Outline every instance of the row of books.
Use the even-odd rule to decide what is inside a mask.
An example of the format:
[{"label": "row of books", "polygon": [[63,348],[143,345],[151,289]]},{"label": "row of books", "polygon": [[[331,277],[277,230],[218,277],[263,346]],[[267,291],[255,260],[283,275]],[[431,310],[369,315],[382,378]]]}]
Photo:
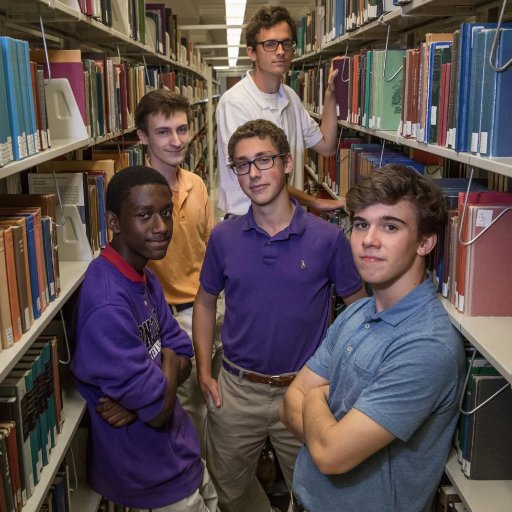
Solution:
[{"label": "row of books", "polygon": [[58,363],[57,339],[53,336],[40,336],[8,375],[0,384],[0,420],[11,427],[12,440],[6,438],[6,443],[11,443],[7,450],[8,473],[5,473],[6,466],[3,460],[3,474],[4,492],[8,506],[6,510],[14,510],[18,512],[32,495],[35,487],[40,480],[41,473],[48,464],[53,450],[58,441],[58,435],[62,430],[64,418]]},{"label": "row of books", "polygon": [[374,168],[390,163],[405,165],[414,169],[423,174],[434,175],[440,167],[438,158],[417,150],[413,152],[412,158],[405,154],[400,146],[390,145],[383,150],[382,144],[371,144],[363,143],[363,138],[346,136],[339,139],[336,155],[325,157],[310,149],[306,150],[305,161],[308,166],[317,177],[319,181],[325,183],[336,195],[345,196],[352,185],[358,182],[360,177],[365,175]]},{"label": "row of books", "polygon": [[14,160],[19,160],[35,154],[46,149],[52,144],[48,127],[43,74],[43,68],[30,61],[28,42],[3,36],[0,40],[0,167]]},{"label": "row of books", "polygon": [[40,510],[42,512],[71,512],[70,486],[68,466],[66,462],[65,462],[58,471],[42,504]]},{"label": "row of books", "polygon": [[96,19],[107,26],[111,27],[122,34],[151,47],[155,52],[168,57],[183,65],[192,67],[200,73],[205,74],[206,65],[201,56],[199,49],[194,49],[192,41],[182,35],[178,27],[178,18],[172,8],[162,2],[147,3],[143,0],[79,0],[81,13]]},{"label": "row of books", "polygon": [[34,196],[1,194],[0,199],[0,271],[0,304],[1,348],[7,348],[21,338],[22,334],[28,331],[35,319],[39,318],[49,303],[57,297],[60,290],[56,232],[55,227],[56,203],[54,195]]},{"label": "row of books", "polygon": [[318,50],[330,41],[342,36],[345,32],[350,31],[379,18],[384,13],[399,8],[390,0],[316,0],[316,5],[305,16],[301,17],[297,23],[297,46],[296,55],[300,56]]},{"label": "row of books", "polygon": [[[499,157],[512,155],[512,146],[508,143],[506,125],[512,101],[512,92],[507,85],[512,77],[512,67],[500,72],[495,71],[489,62],[496,33],[496,24],[463,23],[456,33],[426,34],[426,41],[417,48],[405,50],[362,50],[356,55],[335,60],[334,65],[339,70],[335,83],[338,120],[371,129],[394,131],[405,137],[483,156]],[[325,64],[301,73],[291,72],[290,84],[306,102],[311,111],[321,114],[323,92],[326,86],[327,73]],[[495,65],[502,66],[512,52],[512,31],[506,23],[497,37]]]},{"label": "row of books", "polygon": [[439,290],[458,310],[468,316],[512,316],[512,300],[510,294],[512,280],[510,276],[508,255],[512,249],[512,193],[489,191],[485,185],[474,181],[470,190],[467,194],[467,179],[450,186],[446,183],[440,183],[449,207],[449,221],[440,244],[443,254],[439,259],[440,263],[436,266],[439,282]]},{"label": "row of books", "polygon": [[460,418],[455,438],[458,460],[461,465],[461,470],[466,477],[476,480],[512,480],[512,460],[510,456],[512,448],[512,390],[507,380],[498,373],[486,359],[479,354],[474,354],[474,348],[467,348],[467,362],[469,374],[469,378],[463,399],[463,413]]}]

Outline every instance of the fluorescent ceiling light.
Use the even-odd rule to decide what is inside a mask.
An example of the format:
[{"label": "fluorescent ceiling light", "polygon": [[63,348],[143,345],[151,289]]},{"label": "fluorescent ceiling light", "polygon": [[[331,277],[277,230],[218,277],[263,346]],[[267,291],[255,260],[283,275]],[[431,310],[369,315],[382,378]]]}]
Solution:
[{"label": "fluorescent ceiling light", "polygon": [[[243,25],[245,14],[246,4],[246,0],[225,0],[226,18],[226,25]],[[242,29],[240,28],[228,28],[226,34],[228,49],[229,65],[232,67],[236,66],[239,53],[239,47]]]}]

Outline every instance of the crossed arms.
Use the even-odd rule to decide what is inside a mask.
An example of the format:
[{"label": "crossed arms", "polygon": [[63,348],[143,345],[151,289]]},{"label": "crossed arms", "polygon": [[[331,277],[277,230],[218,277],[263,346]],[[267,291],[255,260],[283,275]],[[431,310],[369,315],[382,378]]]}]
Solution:
[{"label": "crossed arms", "polygon": [[305,366],[290,385],[279,411],[280,418],[295,435],[305,443],[313,460],[320,471],[325,474],[341,474],[350,471],[372,455],[393,441],[395,436],[365,414],[353,408],[339,421],[333,415],[328,405],[329,382]]}]

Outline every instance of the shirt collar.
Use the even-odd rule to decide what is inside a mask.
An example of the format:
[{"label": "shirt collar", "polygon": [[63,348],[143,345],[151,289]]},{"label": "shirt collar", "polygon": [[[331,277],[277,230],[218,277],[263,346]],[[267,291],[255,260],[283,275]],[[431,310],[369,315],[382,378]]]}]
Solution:
[{"label": "shirt collar", "polygon": [[289,103],[289,99],[283,84],[281,82],[278,92],[275,94],[266,94],[259,89],[252,78],[252,74],[253,70],[247,70],[246,75],[247,80],[244,84],[248,90],[252,98],[259,104],[262,109],[272,108],[271,103],[276,103],[273,107],[282,110]]},{"label": "shirt collar", "polygon": [[101,251],[100,256],[104,258],[108,261],[124,276],[131,281],[135,283],[146,284],[146,274],[144,273],[141,275],[131,266],[127,263],[117,251],[109,244]]},{"label": "shirt collar", "polygon": [[[307,212],[303,209],[295,198],[289,198],[295,204],[295,210],[290,223],[284,230],[277,234],[271,238],[278,239],[286,239],[290,237],[290,235],[294,235],[301,236],[307,228],[308,218]],[[252,205],[251,205],[247,213],[243,216],[244,220],[244,230],[247,231],[253,229],[259,232],[263,232],[254,219]]]},{"label": "shirt collar", "polygon": [[[393,326],[397,325],[411,316],[418,313],[418,311],[424,309],[427,304],[436,298],[436,290],[433,281],[429,278],[416,287],[393,306],[385,310],[372,315],[371,320],[380,319]],[[372,310],[375,311],[375,298],[372,297]]]}]

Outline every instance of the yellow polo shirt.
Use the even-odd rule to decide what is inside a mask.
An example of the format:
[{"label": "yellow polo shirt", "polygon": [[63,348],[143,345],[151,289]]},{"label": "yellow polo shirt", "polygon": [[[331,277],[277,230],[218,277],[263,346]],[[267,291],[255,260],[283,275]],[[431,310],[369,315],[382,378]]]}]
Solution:
[{"label": "yellow polo shirt", "polygon": [[189,171],[179,168],[177,173],[179,192],[173,194],[173,232],[171,241],[165,258],[161,260],[148,262],[148,266],[155,272],[163,288],[167,304],[181,304],[193,302],[199,287],[199,276],[205,254],[207,242],[214,224],[214,215],[204,181],[197,175]]}]

